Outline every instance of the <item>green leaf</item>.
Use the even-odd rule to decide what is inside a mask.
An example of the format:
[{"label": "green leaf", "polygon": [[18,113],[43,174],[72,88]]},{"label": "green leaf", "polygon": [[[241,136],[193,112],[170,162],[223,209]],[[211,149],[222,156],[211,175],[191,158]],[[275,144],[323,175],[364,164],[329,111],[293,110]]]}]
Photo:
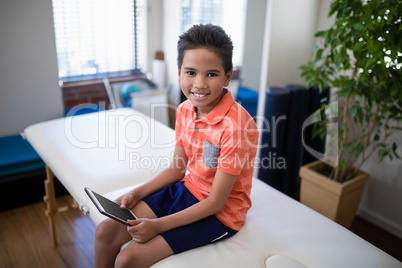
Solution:
[{"label": "green leaf", "polygon": [[352,142],[354,143],[350,143],[351,149],[353,152],[353,156],[355,159],[359,157],[359,155],[363,152],[364,148],[364,145],[360,142]]},{"label": "green leaf", "polygon": [[325,37],[326,35],[326,31],[320,31],[316,33],[315,36],[316,37]]},{"label": "green leaf", "polygon": [[371,39],[367,40],[367,50],[371,53],[375,53],[380,50],[380,48],[378,44],[379,43],[374,40]]},{"label": "green leaf", "polygon": [[362,31],[366,28],[359,22],[360,23],[357,23],[353,24],[353,27],[355,30]]},{"label": "green leaf", "polygon": [[394,141],[392,145],[392,150],[393,154],[397,159],[401,159],[401,158],[397,152],[397,145]]},{"label": "green leaf", "polygon": [[395,151],[393,152],[395,157],[400,160],[401,158],[397,152]]},{"label": "green leaf", "polygon": [[358,107],[357,106],[353,106],[351,110],[351,114],[352,118],[355,118],[357,114],[357,111]]},{"label": "green leaf", "polygon": [[316,58],[315,56],[315,61],[317,61],[321,60],[323,51],[323,49],[319,49],[318,51],[317,49]]},{"label": "green leaf", "polygon": [[385,157],[389,154],[389,151],[385,148],[380,148],[378,151],[378,156],[380,160],[381,163]]}]

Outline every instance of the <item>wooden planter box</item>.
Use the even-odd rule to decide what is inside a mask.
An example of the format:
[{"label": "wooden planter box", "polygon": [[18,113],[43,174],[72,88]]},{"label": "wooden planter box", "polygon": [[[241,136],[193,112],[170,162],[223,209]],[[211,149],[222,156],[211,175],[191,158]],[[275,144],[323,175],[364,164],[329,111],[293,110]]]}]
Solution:
[{"label": "wooden planter box", "polygon": [[300,201],[307,206],[345,227],[350,228],[361,199],[365,184],[369,178],[369,174],[362,171],[353,179],[342,184],[334,181],[323,175],[319,172],[325,169],[326,164],[321,161],[316,161],[301,167],[300,172],[301,180]]}]

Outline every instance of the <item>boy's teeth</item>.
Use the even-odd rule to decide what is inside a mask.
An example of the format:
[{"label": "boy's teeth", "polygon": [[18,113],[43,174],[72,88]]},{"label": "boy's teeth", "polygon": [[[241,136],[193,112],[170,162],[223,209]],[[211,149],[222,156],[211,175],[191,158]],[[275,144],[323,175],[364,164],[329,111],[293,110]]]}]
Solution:
[{"label": "boy's teeth", "polygon": [[204,94],[199,94],[195,93],[193,94],[197,97],[202,97],[206,95]]}]

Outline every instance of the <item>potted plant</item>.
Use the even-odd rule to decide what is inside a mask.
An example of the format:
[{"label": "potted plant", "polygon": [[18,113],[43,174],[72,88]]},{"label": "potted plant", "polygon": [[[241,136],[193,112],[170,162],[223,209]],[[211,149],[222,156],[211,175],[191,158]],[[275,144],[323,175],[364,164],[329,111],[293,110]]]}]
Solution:
[{"label": "potted plant", "polygon": [[[320,160],[301,168],[302,183],[300,197],[302,202],[315,209],[313,205],[320,204],[318,211],[331,218],[346,227],[350,227],[362,195],[363,189],[357,190],[357,185],[354,181],[356,177],[363,181],[362,188],[369,175],[362,172],[361,167],[373,154],[377,153],[380,161],[386,158],[392,159],[401,157],[397,154],[397,144],[391,141],[390,137],[402,129],[402,1],[398,0],[378,1],[350,0],[337,0],[330,3],[329,17],[334,16],[334,24],[327,30],[318,32],[315,36],[319,38],[321,42],[313,51],[312,60],[302,67],[302,75],[306,80],[309,86],[318,85],[321,91],[328,86],[334,91],[332,97],[337,97],[338,131],[333,134],[338,143],[334,164],[329,165]],[[322,172],[327,171],[327,178],[324,187],[340,193],[348,199],[342,202],[339,197],[334,197],[334,192],[326,195],[330,198],[325,201],[315,199],[311,201],[306,201],[308,197],[318,198],[323,196],[319,192],[316,184],[314,189],[305,191],[306,185],[313,175],[323,177]],[[315,125],[315,134],[325,137],[327,120],[323,119]],[[327,207],[330,203],[334,203],[337,208],[329,212],[322,212],[323,207]],[[351,216],[335,210],[343,207],[350,210]],[[328,114],[328,110],[323,106],[317,115]],[[357,197],[350,197],[349,193],[357,193]],[[345,186],[347,190],[339,190]],[[351,202],[357,200],[357,205]]]}]

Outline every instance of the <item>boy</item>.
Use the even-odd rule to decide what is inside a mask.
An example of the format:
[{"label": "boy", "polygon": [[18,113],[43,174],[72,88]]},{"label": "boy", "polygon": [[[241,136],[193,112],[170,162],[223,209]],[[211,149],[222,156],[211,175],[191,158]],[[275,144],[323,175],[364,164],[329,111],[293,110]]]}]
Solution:
[{"label": "boy", "polygon": [[[147,183],[116,199],[122,208],[130,208],[140,219],[128,222],[133,226],[127,227],[118,222],[108,219],[99,224],[96,231],[95,248],[95,267],[127,266],[132,267],[147,267],[166,257],[234,235],[240,229],[251,206],[250,194],[254,160],[258,141],[258,131],[253,119],[233,98],[228,90],[224,87],[228,86],[232,75],[232,41],[220,27],[211,25],[195,25],[180,37],[178,44],[178,75],[182,91],[188,99],[179,106],[176,113],[176,143],[173,160],[170,167]],[[123,250],[119,252],[121,245],[130,240],[133,241]]]}]

